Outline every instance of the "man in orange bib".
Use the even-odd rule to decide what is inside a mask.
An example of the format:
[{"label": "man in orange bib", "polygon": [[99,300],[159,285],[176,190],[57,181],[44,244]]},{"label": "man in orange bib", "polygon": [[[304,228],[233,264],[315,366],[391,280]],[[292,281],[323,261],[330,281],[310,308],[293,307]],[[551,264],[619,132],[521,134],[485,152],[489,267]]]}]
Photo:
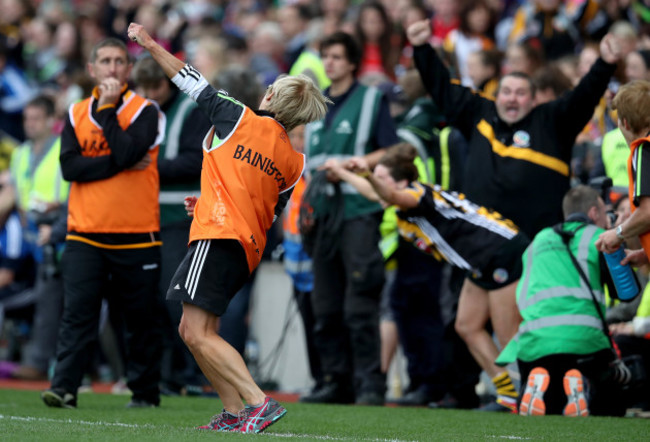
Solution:
[{"label": "man in orange bib", "polygon": [[97,44],[91,52],[88,72],[97,84],[90,97],[72,105],[62,133],[60,159],[63,178],[71,183],[69,198],[68,231],[62,259],[62,273],[64,285],[64,309],[58,336],[57,361],[51,387],[42,393],[42,399],[50,407],[76,408],[77,391],[97,338],[103,294],[108,298],[112,312],[117,312],[123,319],[126,330],[126,361],[127,385],[134,395],[127,407],[154,407],[160,403],[159,385],[162,338],[155,313],[158,309],[157,287],[160,276],[159,202],[159,181],[156,161],[165,118],[155,104],[138,95],[128,88],[127,81],[132,67],[124,42],[110,37]]},{"label": "man in orange bib", "polygon": [[322,118],[326,111],[327,100],[307,76],[280,77],[267,90],[257,112],[210,86],[203,76],[192,67],[181,62],[151,39],[141,25],[132,22],[128,31],[129,38],[148,50],[175,84],[193,99],[208,117],[213,125],[203,142],[203,162],[200,198],[186,198],[187,213],[194,215],[190,233],[190,248],[172,280],[167,299],[182,301],[183,311],[179,331],[203,372],[217,391],[225,408],[202,429],[258,433],[282,417],[287,412],[280,404],[265,395],[255,383],[239,353],[217,334],[219,319],[231,299],[259,263],[266,243],[266,232],[285,206],[304,169],[304,156],[292,149],[287,132],[300,125]]}]

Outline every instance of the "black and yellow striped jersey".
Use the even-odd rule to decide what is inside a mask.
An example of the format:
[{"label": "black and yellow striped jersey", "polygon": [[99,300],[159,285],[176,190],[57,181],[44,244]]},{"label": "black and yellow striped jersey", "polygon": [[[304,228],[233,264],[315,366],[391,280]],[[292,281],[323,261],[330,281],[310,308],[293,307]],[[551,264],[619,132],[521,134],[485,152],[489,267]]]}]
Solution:
[{"label": "black and yellow striped jersey", "polygon": [[560,222],[563,218],[561,207],[562,199],[570,187],[571,171],[570,164],[572,149],[577,136],[589,121],[617,66],[598,59],[576,87],[556,100],[536,106],[522,119],[511,125],[500,119],[494,101],[487,99],[465,87],[451,83],[449,72],[429,44],[414,47],[414,60],[427,91],[444,114],[449,124],[457,128],[467,140],[469,146],[461,190],[475,203],[495,209],[514,222],[530,238],[543,228]]},{"label": "black and yellow striped jersey", "polygon": [[515,224],[498,213],[469,201],[462,193],[445,191],[438,185],[430,185],[417,182],[413,182],[405,189],[417,199],[418,204],[415,208],[397,211],[398,219],[398,228],[401,236],[421,250],[432,255],[440,260],[444,260],[455,266],[468,270],[479,270],[487,264],[496,251],[517,235],[520,231]]}]

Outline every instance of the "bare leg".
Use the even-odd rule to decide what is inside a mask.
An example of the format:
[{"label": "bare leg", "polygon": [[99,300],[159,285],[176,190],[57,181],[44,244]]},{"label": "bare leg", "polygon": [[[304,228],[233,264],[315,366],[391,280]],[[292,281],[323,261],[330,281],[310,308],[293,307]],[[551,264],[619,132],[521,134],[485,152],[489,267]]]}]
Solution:
[{"label": "bare leg", "polygon": [[504,372],[504,368],[496,366],[494,362],[498,355],[498,350],[491,337],[484,328],[489,317],[489,307],[488,292],[475,284],[466,278],[463,285],[460,296],[457,316],[455,324],[455,328],[458,333],[465,342],[470,352],[476,361],[487,374],[492,378],[500,373]]},{"label": "bare leg", "polygon": [[218,392],[226,410],[232,413],[236,413],[244,408],[243,399],[247,404],[254,405],[264,403],[265,395],[255,383],[239,353],[216,333],[218,325],[218,317],[196,306],[184,303],[182,316],[179,328],[180,335],[192,353],[204,374]]},{"label": "bare leg", "polygon": [[391,362],[396,352],[398,343],[398,330],[395,321],[391,320],[380,320],[380,327],[381,349],[381,369],[382,373],[387,373]]},{"label": "bare leg", "polygon": [[493,328],[499,343],[502,348],[508,343],[517,332],[519,325],[522,320],[516,302],[516,292],[517,280],[507,286],[489,292],[489,314],[492,321]]}]

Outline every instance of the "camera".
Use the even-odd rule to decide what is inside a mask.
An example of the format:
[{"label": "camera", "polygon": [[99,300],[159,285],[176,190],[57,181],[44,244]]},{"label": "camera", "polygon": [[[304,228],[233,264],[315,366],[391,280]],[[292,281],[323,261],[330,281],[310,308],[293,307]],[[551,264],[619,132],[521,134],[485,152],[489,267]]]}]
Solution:
[{"label": "camera", "polygon": [[610,226],[614,226],[617,218],[616,212],[611,208],[612,206],[611,191],[613,186],[613,182],[611,178],[606,176],[601,176],[593,178],[589,181],[589,186],[598,191],[605,204],[609,208],[606,212],[610,222]]},{"label": "camera", "polygon": [[645,367],[641,355],[630,355],[620,359],[616,359],[610,363],[609,376],[621,385],[625,389],[635,389],[646,382],[646,378]]},{"label": "camera", "polygon": [[36,225],[40,225],[44,224],[51,225],[56,221],[60,214],[59,210],[49,211],[45,211],[37,209],[32,209],[27,212],[27,217]]},{"label": "camera", "polygon": [[610,196],[610,191],[613,186],[613,182],[611,178],[607,176],[601,176],[590,179],[588,185],[594,189],[598,191],[605,204],[608,205],[612,203]]},{"label": "camera", "polygon": [[[41,246],[43,260],[42,263],[43,275],[45,279],[51,279],[59,275],[60,271],[56,246],[50,242]],[[36,226],[45,225],[52,225],[58,218],[61,214],[61,210],[53,210],[47,211],[45,206],[35,205],[27,212],[27,216]]]},{"label": "camera", "polygon": [[578,368],[587,378],[591,378],[603,382],[614,382],[620,386],[623,390],[633,390],[645,383],[646,379],[645,365],[641,356],[635,354],[620,358],[611,349],[598,352],[578,359],[577,362]]}]

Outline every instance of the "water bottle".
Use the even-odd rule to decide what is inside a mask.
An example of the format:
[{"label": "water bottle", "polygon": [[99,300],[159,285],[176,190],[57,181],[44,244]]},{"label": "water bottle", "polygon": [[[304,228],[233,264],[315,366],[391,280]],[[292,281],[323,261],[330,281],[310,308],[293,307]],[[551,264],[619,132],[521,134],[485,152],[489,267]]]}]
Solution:
[{"label": "water bottle", "polygon": [[615,286],[619,299],[623,301],[629,301],[636,297],[640,291],[640,285],[632,269],[629,264],[623,265],[619,264],[625,257],[624,247],[620,247],[615,252],[609,253],[604,253],[605,258],[610,274]]}]

